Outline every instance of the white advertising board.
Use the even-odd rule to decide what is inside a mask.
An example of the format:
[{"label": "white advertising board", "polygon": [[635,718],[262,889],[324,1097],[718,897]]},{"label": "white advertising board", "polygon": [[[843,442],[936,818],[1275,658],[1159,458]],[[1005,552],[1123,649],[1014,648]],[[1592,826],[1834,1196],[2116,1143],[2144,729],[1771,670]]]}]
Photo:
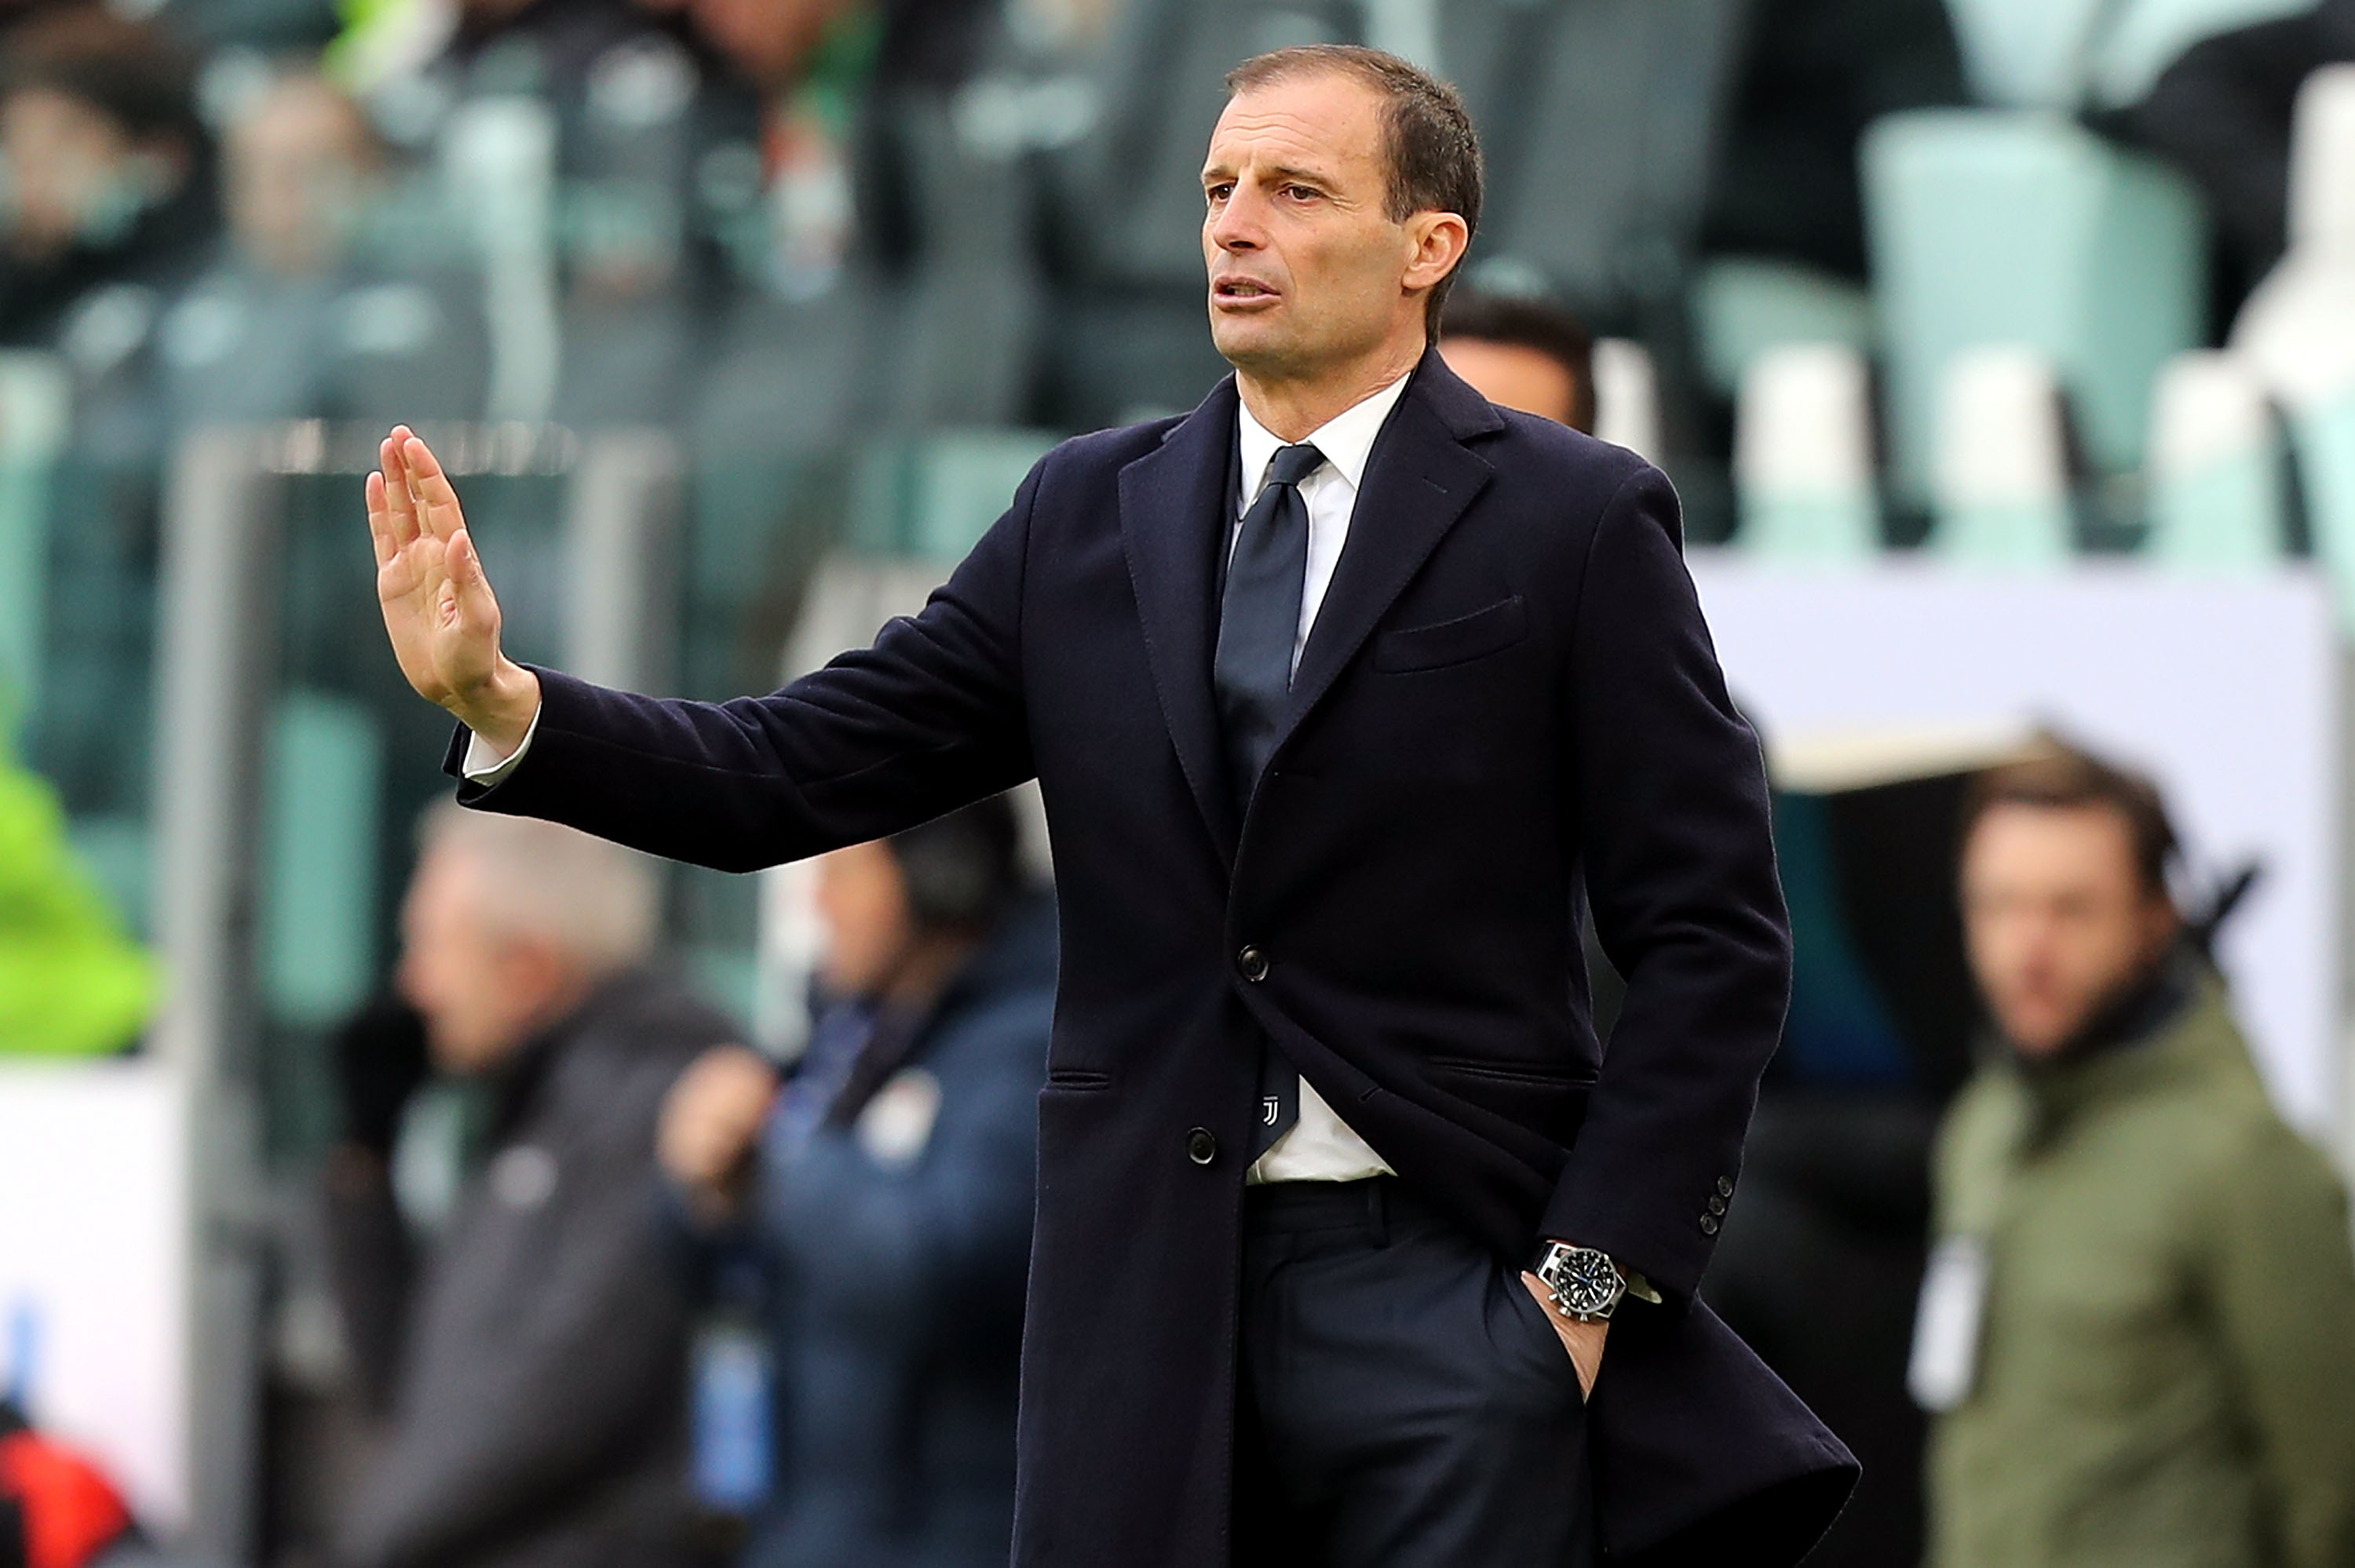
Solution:
[{"label": "white advertising board", "polygon": [[172,1531],[186,1523],[188,1504],[186,1432],[189,1293],[186,1102],[177,1075],[151,1061],[44,1064],[0,1060],[0,1389],[24,1384],[36,1424],[95,1457],[123,1489],[142,1521]]},{"label": "white advertising board", "polygon": [[2042,723],[2151,773],[2169,797],[2194,876],[2211,878],[2254,858],[2264,875],[2225,931],[2219,957],[2278,1104],[2303,1128],[2334,1141],[2339,1118],[2339,658],[2328,593],[2317,577],[2291,570],[2238,582],[2185,581],[2130,562],[2089,562],[2051,577],[1962,572],[1928,560],[1894,559],[1847,572],[1765,567],[1728,553],[1695,550],[1692,569],[1732,691],[1774,745],[1939,726],[1974,731]]}]

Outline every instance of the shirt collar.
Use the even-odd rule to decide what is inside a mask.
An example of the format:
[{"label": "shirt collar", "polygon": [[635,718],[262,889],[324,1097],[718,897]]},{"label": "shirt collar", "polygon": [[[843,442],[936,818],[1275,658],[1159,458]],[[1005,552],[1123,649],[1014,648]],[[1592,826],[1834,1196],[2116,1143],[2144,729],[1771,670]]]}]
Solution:
[{"label": "shirt collar", "polygon": [[[1386,419],[1405,389],[1409,376],[1404,376],[1341,413],[1307,437],[1306,443],[1316,446],[1331,469],[1348,482],[1353,493],[1360,486],[1371,449]],[[1239,400],[1238,440],[1245,504],[1256,497],[1275,453],[1286,443],[1265,429]]]}]

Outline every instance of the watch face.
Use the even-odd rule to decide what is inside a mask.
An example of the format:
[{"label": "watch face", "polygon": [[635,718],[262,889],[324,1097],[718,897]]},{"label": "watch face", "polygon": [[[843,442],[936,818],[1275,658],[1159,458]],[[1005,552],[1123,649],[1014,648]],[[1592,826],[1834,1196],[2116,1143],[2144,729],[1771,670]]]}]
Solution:
[{"label": "watch face", "polygon": [[1574,1312],[1603,1313],[1614,1306],[1624,1287],[1620,1277],[1607,1255],[1593,1249],[1575,1248],[1559,1255],[1552,1281],[1567,1307]]}]

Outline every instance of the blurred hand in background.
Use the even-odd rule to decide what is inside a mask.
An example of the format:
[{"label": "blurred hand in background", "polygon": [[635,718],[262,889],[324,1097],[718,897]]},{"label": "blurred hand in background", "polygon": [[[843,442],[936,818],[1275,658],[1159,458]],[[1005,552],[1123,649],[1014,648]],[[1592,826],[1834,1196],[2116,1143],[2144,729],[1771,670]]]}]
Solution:
[{"label": "blurred hand in background", "polygon": [[682,1189],[701,1217],[717,1221],[731,1213],[741,1198],[762,1126],[779,1092],[776,1072],[766,1059],[744,1046],[726,1044],[706,1052],[683,1074],[665,1101],[657,1135],[657,1156],[664,1171]]}]

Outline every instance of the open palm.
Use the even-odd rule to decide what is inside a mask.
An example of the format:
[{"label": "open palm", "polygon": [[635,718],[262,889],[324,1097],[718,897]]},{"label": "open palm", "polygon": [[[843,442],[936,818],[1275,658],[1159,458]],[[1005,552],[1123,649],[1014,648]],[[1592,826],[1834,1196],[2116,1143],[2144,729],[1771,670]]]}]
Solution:
[{"label": "open palm", "polygon": [[[455,490],[425,442],[404,426],[395,428],[380,447],[380,469],[367,478],[368,514],[378,569],[378,602],[400,669],[413,687],[505,750],[513,748],[537,704],[537,682],[500,652],[500,609],[468,532]],[[526,705],[523,683],[531,686]]]},{"label": "open palm", "polygon": [[382,613],[402,672],[420,694],[445,707],[463,703],[464,695],[488,683],[498,660],[500,611],[467,533],[457,494],[426,444],[405,427],[397,427],[380,446],[381,469],[366,481],[368,516],[378,568],[378,589]]}]

